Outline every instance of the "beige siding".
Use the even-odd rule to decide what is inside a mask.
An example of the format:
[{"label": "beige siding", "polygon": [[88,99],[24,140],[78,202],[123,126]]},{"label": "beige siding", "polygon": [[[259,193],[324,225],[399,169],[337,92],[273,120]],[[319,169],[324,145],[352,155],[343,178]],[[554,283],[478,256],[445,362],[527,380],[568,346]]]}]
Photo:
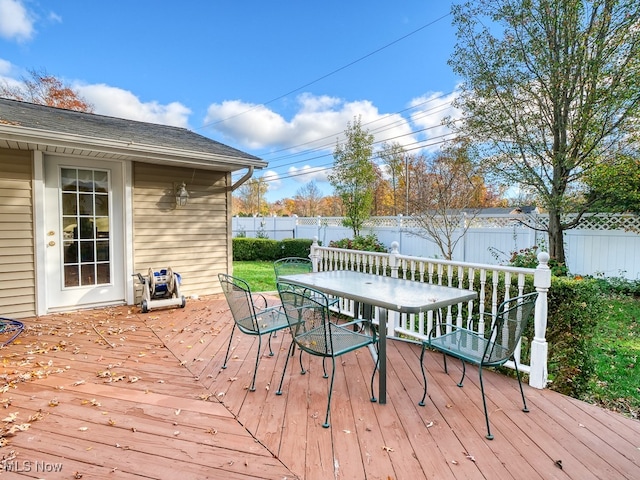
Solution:
[{"label": "beige siding", "polygon": [[31,152],[5,149],[0,148],[0,316],[22,318],[35,315],[35,268],[32,193],[32,167]]},{"label": "beige siding", "polygon": [[[146,274],[149,268],[158,269],[169,266],[182,276],[181,294],[187,295],[209,295],[221,292],[217,276],[218,272],[227,272],[231,253],[231,238],[227,204],[228,200],[226,187],[230,175],[224,173],[154,165],[136,162],[133,169],[134,239],[134,271]],[[174,183],[185,182],[190,196],[188,204],[180,209],[175,209]]]}]

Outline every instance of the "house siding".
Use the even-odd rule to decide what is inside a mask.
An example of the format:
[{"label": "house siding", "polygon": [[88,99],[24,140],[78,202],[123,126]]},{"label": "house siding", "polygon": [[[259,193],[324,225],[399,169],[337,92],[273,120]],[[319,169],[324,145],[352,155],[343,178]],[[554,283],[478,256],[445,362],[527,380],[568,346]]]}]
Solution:
[{"label": "house siding", "polygon": [[32,160],[32,152],[0,148],[0,316],[22,318],[35,315],[35,251],[33,227]]},{"label": "house siding", "polygon": [[[184,296],[217,294],[221,292],[217,276],[218,272],[228,272],[231,253],[231,241],[230,220],[227,216],[228,206],[227,186],[231,177],[228,173],[137,163],[133,164],[133,193],[134,271],[146,274],[150,268],[158,270],[169,266],[182,277],[181,292]],[[175,209],[174,183],[185,182],[190,196],[187,206]]]}]

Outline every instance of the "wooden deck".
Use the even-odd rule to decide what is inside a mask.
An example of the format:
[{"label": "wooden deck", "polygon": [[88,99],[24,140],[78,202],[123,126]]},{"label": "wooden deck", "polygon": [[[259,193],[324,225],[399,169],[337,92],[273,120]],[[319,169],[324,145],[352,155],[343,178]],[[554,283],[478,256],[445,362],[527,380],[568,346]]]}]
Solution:
[{"label": "wooden deck", "polygon": [[2,473],[8,478],[82,479],[374,479],[391,480],[448,479],[640,479],[640,422],[549,391],[525,388],[531,413],[522,413],[516,381],[491,371],[485,375],[494,440],[487,441],[476,369],[469,369],[464,389],[456,387],[460,364],[450,360],[450,375],[444,374],[440,355],[428,355],[429,396],[426,407],[416,405],[422,393],[418,346],[398,341],[388,342],[388,404],[370,403],[368,388],[373,361],[367,350],[343,356],[336,378],[330,429],[322,428],[327,397],[327,385],[319,359],[305,357],[310,372],[301,376],[297,360],[289,365],[282,396],[275,395],[291,337],[283,332],[274,340],[275,356],[261,358],[255,393],[248,390],[257,344],[253,338],[237,334],[230,368],[221,369],[232,322],[223,297],[188,301],[186,309],[156,310],[142,315],[137,308],[122,307],[55,315],[25,320],[29,327],[16,342],[2,349],[3,419]]}]

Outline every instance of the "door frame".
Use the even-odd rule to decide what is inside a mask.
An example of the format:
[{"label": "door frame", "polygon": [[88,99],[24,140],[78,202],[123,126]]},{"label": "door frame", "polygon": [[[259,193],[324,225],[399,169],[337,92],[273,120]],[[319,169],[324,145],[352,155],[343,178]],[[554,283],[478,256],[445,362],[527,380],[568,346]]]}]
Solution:
[{"label": "door frame", "polygon": [[[35,270],[36,282],[35,306],[37,315],[45,315],[53,312],[47,298],[48,282],[46,267],[47,256],[46,251],[48,242],[46,224],[45,165],[47,154],[41,151],[33,151],[33,188],[35,255],[36,266]],[[122,274],[121,278],[114,278],[113,281],[123,285],[125,304],[134,304],[133,257],[133,226],[132,203],[132,162],[127,160],[91,159],[110,164],[109,167],[119,169],[122,177],[122,248],[123,256],[121,266]],[[69,306],[68,310],[96,307],[100,305],[92,304],[86,305],[81,304]],[[82,156],[64,155],[50,155],[59,158],[67,158],[71,160],[82,160]],[[106,304],[123,303],[121,302],[107,302]]]}]

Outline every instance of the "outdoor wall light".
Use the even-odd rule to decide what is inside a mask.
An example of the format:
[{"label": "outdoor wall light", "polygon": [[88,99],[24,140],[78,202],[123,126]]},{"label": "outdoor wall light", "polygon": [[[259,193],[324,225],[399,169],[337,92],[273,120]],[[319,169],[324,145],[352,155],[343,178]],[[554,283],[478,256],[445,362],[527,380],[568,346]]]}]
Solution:
[{"label": "outdoor wall light", "polygon": [[188,202],[189,196],[188,192],[186,188],[186,184],[183,182],[179,184],[174,184],[175,190],[175,196],[176,208],[180,208],[185,206]]}]

